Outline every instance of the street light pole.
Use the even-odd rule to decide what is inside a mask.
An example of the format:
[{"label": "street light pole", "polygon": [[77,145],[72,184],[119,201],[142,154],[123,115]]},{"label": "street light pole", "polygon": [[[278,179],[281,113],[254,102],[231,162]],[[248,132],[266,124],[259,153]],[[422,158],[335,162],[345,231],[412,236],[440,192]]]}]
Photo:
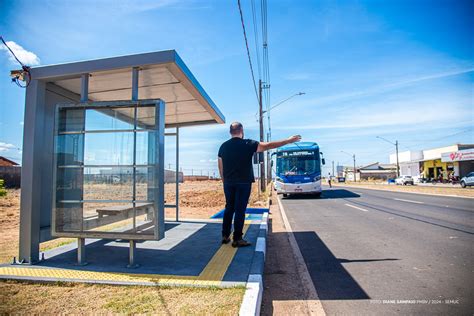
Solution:
[{"label": "street light pole", "polygon": [[355,154],[350,154],[344,151],[341,151],[341,152],[346,154],[350,156],[352,156],[353,160],[353,168],[354,182],[357,182],[356,173],[356,158]]},{"label": "street light pole", "polygon": [[398,145],[398,141],[397,139],[395,144],[396,148],[396,154],[397,170],[397,177],[401,176],[400,175],[399,159]]},{"label": "street light pole", "polygon": [[[260,141],[263,141],[263,115],[267,113],[268,129],[267,138],[267,142],[270,142],[272,138],[271,122],[270,115],[270,111],[280,105],[287,101],[296,96],[300,96],[305,94],[305,92],[298,92],[272,106],[268,107],[267,110],[263,111],[262,106],[262,101],[261,96],[263,88],[268,88],[268,86],[262,87],[261,79],[259,82],[259,98],[260,96],[259,105],[259,111],[260,133]],[[267,151],[267,178],[269,183],[272,178],[271,160],[271,156],[270,151]],[[265,174],[261,172],[261,182],[265,178]],[[262,186],[262,191],[266,191],[265,190]]]},{"label": "street light pole", "polygon": [[305,92],[298,92],[272,106],[270,106],[267,110],[262,112],[262,114],[267,114],[268,120],[269,138],[270,141],[272,137],[271,131],[270,112],[273,109],[286,102],[296,96],[300,96],[306,94]]},{"label": "street light pole", "polygon": [[399,157],[398,146],[398,140],[394,141],[396,142],[394,143],[382,137],[378,136],[375,137],[378,138],[387,142],[393,145],[395,145],[396,151],[396,157],[397,173],[397,177],[401,176],[400,175]]},{"label": "street light pole", "polygon": [[356,161],[355,154],[353,154],[353,158],[354,168],[353,167],[354,175],[354,182],[357,182],[356,173]]}]

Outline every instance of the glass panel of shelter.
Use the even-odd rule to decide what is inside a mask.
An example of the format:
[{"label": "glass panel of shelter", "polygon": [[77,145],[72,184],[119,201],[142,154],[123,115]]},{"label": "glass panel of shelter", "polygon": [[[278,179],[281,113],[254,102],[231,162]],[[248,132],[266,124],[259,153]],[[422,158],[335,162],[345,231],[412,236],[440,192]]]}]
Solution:
[{"label": "glass panel of shelter", "polygon": [[155,139],[157,131],[157,126],[155,114],[157,104],[139,105],[135,103],[121,106],[95,106],[91,104],[84,107],[58,106],[56,121],[55,150],[56,150],[54,230],[57,236],[78,232],[82,237],[99,233],[154,235],[155,211],[157,206],[156,195],[157,188]]}]

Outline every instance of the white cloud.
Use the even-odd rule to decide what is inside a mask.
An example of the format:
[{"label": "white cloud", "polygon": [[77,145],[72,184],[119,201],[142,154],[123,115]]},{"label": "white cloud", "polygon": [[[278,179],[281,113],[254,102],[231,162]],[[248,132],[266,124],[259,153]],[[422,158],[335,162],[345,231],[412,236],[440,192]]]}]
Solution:
[{"label": "white cloud", "polygon": [[302,80],[306,80],[311,79],[312,75],[313,74],[307,73],[291,73],[284,76],[283,77],[284,79],[292,81]]},{"label": "white cloud", "polygon": [[386,128],[389,126],[415,126],[428,125],[435,126],[438,124],[443,124],[443,126],[452,126],[457,123],[469,121],[473,114],[471,107],[472,101],[467,97],[457,97],[453,99],[449,96],[436,96],[436,98],[408,94],[391,100],[387,99],[372,103],[366,102],[363,107],[351,107],[332,112],[331,115],[321,116],[319,120],[314,120],[315,113],[307,111],[304,118],[301,118],[299,124],[286,124],[281,120],[275,120],[272,129],[274,130],[319,130],[369,128]]},{"label": "white cloud", "polygon": [[212,159],[213,158],[209,159],[202,159],[198,161],[201,163],[216,163],[217,161],[217,159]]},{"label": "white cloud", "polygon": [[0,142],[0,152],[4,151],[8,151],[12,149],[16,149],[16,146],[12,144],[3,142]]},{"label": "white cloud", "polygon": [[328,95],[296,102],[294,103],[302,106],[311,106],[332,103],[359,98],[367,97],[384,93],[401,88],[408,87],[421,82],[426,81],[440,79],[474,72],[474,67],[471,67],[454,69],[449,71],[434,73],[426,75],[421,75],[393,82],[388,84],[371,87],[364,89]]},{"label": "white cloud", "polygon": [[[40,64],[40,60],[38,56],[32,52],[28,51],[18,44],[12,41],[6,41],[7,44],[21,62],[26,65],[31,66],[39,65]],[[17,61],[5,45],[1,45],[0,50],[2,50],[6,52],[6,53],[9,57],[9,59],[12,63],[17,64]]]}]

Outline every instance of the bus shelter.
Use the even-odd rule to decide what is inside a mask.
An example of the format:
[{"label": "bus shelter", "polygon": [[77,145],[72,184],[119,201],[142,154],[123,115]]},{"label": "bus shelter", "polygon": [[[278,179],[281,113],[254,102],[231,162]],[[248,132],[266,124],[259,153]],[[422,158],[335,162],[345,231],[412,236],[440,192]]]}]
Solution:
[{"label": "bus shelter", "polygon": [[[22,175],[21,186],[20,239],[19,262],[32,264],[39,261],[39,243],[57,237],[67,237],[78,238],[78,264],[85,263],[85,238],[123,239],[130,241],[130,264],[133,265],[136,240],[158,240],[164,238],[164,207],[176,207],[176,221],[179,213],[179,129],[186,126],[225,123],[225,118],[174,50],[31,68],[31,81],[26,91]],[[175,137],[176,157],[176,201],[165,204],[164,193],[165,136]]]}]

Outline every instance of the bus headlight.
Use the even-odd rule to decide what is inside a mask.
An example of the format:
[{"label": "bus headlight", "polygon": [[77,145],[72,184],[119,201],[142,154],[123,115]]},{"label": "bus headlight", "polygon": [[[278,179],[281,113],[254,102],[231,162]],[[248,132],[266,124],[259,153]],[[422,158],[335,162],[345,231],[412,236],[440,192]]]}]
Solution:
[{"label": "bus headlight", "polygon": [[321,179],[321,175],[317,175],[319,176],[314,177],[314,182],[320,181]]}]

